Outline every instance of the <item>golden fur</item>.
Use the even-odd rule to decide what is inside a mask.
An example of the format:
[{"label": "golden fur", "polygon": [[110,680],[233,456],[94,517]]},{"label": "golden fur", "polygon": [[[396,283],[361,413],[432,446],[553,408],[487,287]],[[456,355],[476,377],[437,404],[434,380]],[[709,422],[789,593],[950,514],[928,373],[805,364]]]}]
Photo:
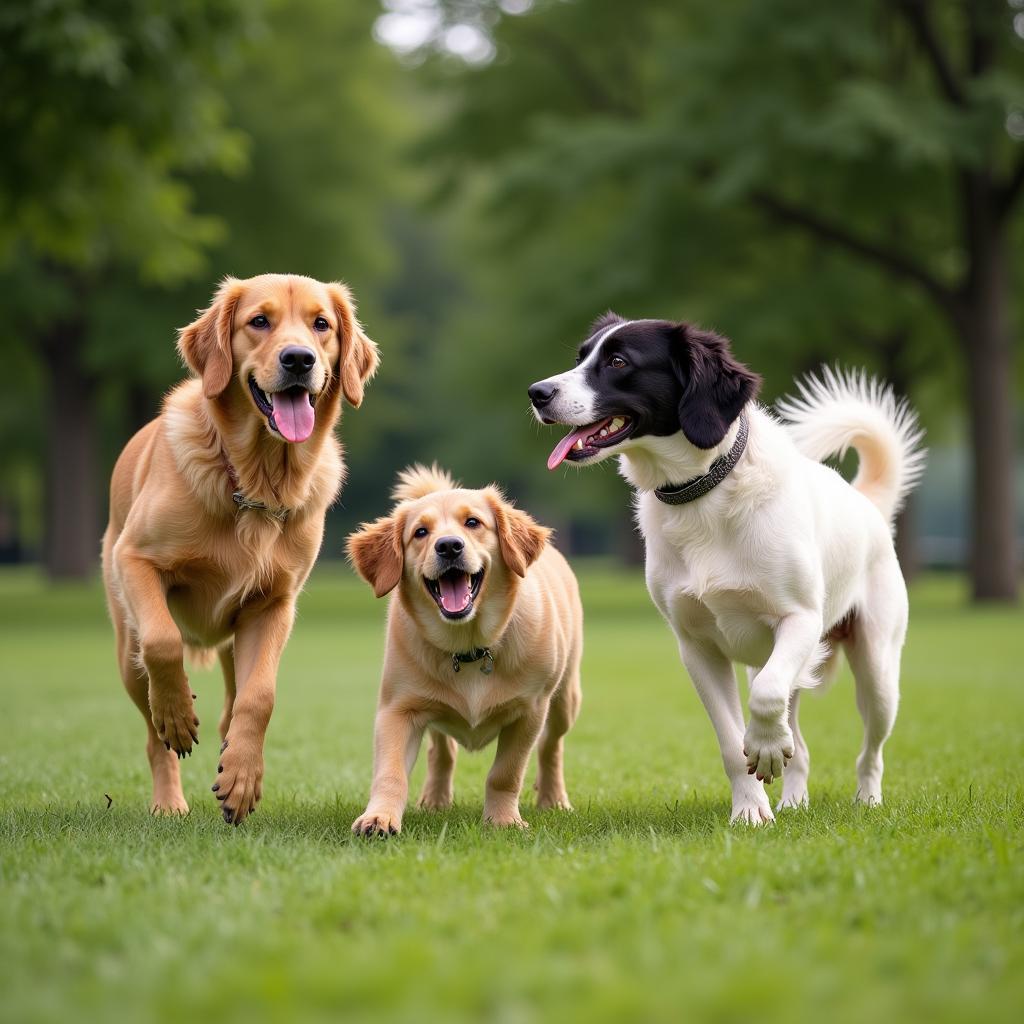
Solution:
[{"label": "golden fur", "polygon": [[[355,833],[388,835],[399,832],[408,793],[408,778],[426,729],[431,735],[427,777],[418,805],[438,809],[452,804],[456,741],[477,750],[498,737],[496,756],[486,784],[483,818],[496,825],[526,825],[520,814],[519,798],[530,753],[538,745],[537,806],[570,809],[562,768],[563,737],[574,723],[581,700],[579,669],[582,647],[582,610],[576,580],[564,557],[547,543],[550,531],[508,503],[497,489],[462,490],[439,468],[416,466],[401,474],[394,493],[397,504],[389,515],[363,527],[348,539],[350,560],[379,597],[394,590],[389,606],[386,649],[376,722],[373,782],[367,810],[352,824]],[[440,537],[461,539],[466,572],[485,571],[470,617],[460,622],[446,619],[425,586],[424,577],[435,578],[443,567],[434,545]],[[456,674],[451,655],[488,647],[493,654],[493,674],[483,674],[484,661],[463,664]]]},{"label": "golden fur", "polygon": [[[342,449],[334,433],[343,395],[354,407],[362,402],[364,384],[378,366],[377,346],[359,328],[347,288],[298,276],[265,275],[247,280],[225,279],[207,310],[179,334],[179,352],[194,375],[167,395],[161,414],[130,439],[115,467],[111,484],[110,521],[102,543],[104,576],[123,683],[148,723],[147,751],[153,775],[153,813],[188,813],[177,762],[198,742],[198,719],[182,658],[186,646],[207,660],[219,655],[227,690],[219,728],[223,743],[215,789],[226,820],[238,824],[254,809],[262,790],[264,736],[273,707],[278,662],[292,627],[296,599],[320,548],[326,511],[344,480]],[[316,422],[307,441],[291,445],[272,430],[248,387],[249,376],[267,392],[274,392],[282,348],[299,343],[316,354],[308,379]],[[235,490],[266,508],[239,508],[232,497]],[[258,331],[250,321],[264,315],[268,325]],[[327,320],[328,329],[315,329],[317,317]]]}]

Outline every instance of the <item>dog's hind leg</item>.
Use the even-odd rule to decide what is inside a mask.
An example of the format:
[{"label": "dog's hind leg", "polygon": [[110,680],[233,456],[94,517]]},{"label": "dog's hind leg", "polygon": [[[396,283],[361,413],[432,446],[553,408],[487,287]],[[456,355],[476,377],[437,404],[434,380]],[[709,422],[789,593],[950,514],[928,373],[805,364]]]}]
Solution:
[{"label": "dog's hind leg", "polygon": [[858,635],[846,643],[847,656],[855,678],[857,705],[864,723],[864,742],[857,760],[857,801],[875,806],[882,803],[883,747],[895,722],[899,698],[899,650],[891,650],[891,645],[873,645]]},{"label": "dog's hind leg", "polygon": [[900,660],[907,619],[907,599],[903,580],[893,555],[891,562],[877,572],[871,592],[874,599],[859,610],[853,629],[844,646],[855,679],[857,705],[864,723],[864,741],[857,763],[857,801],[874,806],[882,802],[883,747],[893,727],[898,709]]},{"label": "dog's hind leg", "polygon": [[808,781],[810,760],[808,748],[799,727],[798,710],[801,690],[797,689],[791,696],[788,715],[788,721],[794,740],[794,754],[783,775],[783,785],[781,797],[777,805],[776,810],[806,806],[809,802]]},{"label": "dog's hind leg", "polygon": [[551,699],[542,733],[538,745],[538,767],[535,788],[537,792],[536,804],[539,809],[554,808],[568,810],[572,809],[565,785],[563,759],[564,737],[572,727],[578,715],[582,698],[578,663],[568,671]]},{"label": "dog's hind leg", "polygon": [[120,608],[114,607],[112,602],[112,616],[114,623],[119,671],[126,690],[145,720],[147,732],[146,751],[152,773],[153,787],[150,809],[152,814],[188,814],[189,808],[182,790],[178,758],[159,737],[153,725],[149,702],[149,678],[140,664],[136,640],[125,622]]},{"label": "dog's hind leg", "polygon": [[448,808],[452,805],[454,797],[454,776],[457,754],[457,743],[453,738],[433,729],[429,730],[430,742],[427,759],[427,771],[423,787],[417,803],[418,807],[431,810]]}]

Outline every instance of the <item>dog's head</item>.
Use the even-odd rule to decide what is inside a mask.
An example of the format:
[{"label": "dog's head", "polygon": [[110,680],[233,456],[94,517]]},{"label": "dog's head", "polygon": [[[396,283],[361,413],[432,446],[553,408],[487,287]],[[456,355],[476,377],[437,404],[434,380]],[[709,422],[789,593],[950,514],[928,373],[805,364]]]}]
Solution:
[{"label": "dog's head", "polygon": [[733,358],[726,339],[684,323],[657,320],[626,320],[611,312],[594,323],[587,339],[580,345],[575,368],[532,385],[528,391],[537,419],[546,424],[567,424],[574,428],[554,449],[547,463],[551,470],[567,459],[578,464],[596,462],[623,451],[643,436],[667,436],[680,433],[699,450],[718,446],[745,405],[756,396],[761,379]]},{"label": "dog's head", "polygon": [[365,526],[348,538],[348,554],[355,567],[379,597],[399,586],[408,605],[423,614],[438,615],[445,622],[468,622],[511,589],[514,576],[523,577],[544,548],[550,533],[525,513],[513,507],[494,486],[478,490],[460,489],[444,471],[416,466],[401,474],[394,495],[398,502],[390,515]]},{"label": "dog's head", "polygon": [[353,301],[344,284],[324,283],[303,276],[268,274],[245,280],[225,278],[209,307],[191,324],[180,331],[178,349],[189,368],[202,379],[205,397],[217,400],[234,384],[264,421],[271,435],[292,443],[303,442],[313,433],[320,405],[339,388],[353,407],[361,404],[364,385],[378,365],[378,348],[363,332],[356,319]]}]

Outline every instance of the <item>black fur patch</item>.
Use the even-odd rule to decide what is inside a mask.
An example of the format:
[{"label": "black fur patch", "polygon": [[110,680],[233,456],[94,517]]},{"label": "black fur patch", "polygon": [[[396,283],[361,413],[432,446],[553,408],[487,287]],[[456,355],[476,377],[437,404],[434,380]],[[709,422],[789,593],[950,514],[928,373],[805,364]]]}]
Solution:
[{"label": "black fur patch", "polygon": [[[691,443],[704,450],[719,445],[744,406],[756,396],[762,380],[733,357],[726,338],[684,323],[652,320],[628,323],[600,342],[601,350],[586,369],[587,383],[596,395],[595,419],[626,414],[636,424],[630,436],[669,436],[681,430]],[[590,357],[601,331],[623,320],[611,311],[596,321],[586,342],[579,348],[580,363]],[[626,363],[625,367],[611,365],[616,355]]]}]

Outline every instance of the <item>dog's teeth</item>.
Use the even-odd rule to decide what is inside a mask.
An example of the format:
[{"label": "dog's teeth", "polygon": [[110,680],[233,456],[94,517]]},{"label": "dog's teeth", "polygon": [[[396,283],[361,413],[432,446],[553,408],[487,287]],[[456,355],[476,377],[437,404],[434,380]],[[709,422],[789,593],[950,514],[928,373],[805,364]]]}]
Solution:
[{"label": "dog's teeth", "polygon": [[582,449],[583,447],[583,441],[584,440],[580,439],[575,443],[574,448],[577,449]]},{"label": "dog's teeth", "polygon": [[621,428],[623,424],[623,420],[620,418],[614,418],[610,426],[612,431],[617,431]]}]

